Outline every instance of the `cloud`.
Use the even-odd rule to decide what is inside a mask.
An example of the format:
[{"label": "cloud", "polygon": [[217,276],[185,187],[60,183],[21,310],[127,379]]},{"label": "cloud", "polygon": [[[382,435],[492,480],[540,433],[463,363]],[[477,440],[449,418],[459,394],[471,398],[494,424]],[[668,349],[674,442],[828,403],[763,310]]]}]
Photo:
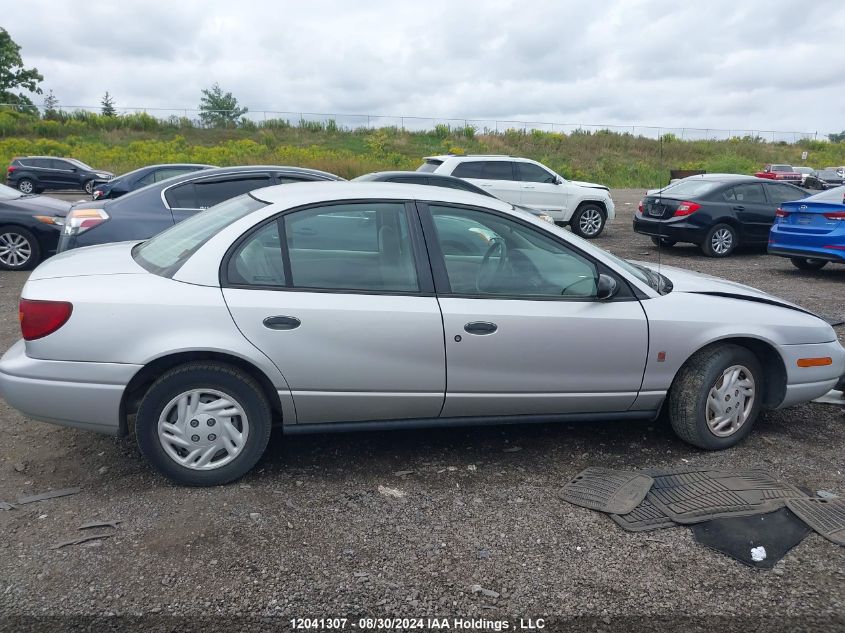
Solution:
[{"label": "cloud", "polygon": [[37,66],[63,106],[97,105],[106,89],[116,98],[118,107],[171,108],[174,114],[198,106],[200,91],[217,81],[260,117],[260,111],[349,113],[486,119],[490,118],[569,123],[836,131],[844,127],[841,105],[845,76],[841,71],[841,26],[845,21],[845,5],[837,0],[779,6],[767,1],[713,0],[703,4],[654,1],[561,2],[533,0],[490,0],[460,3],[437,0],[414,2],[315,0],[309,3],[256,0],[252,2],[128,0],[118,3],[89,0],[84,12],[68,3],[29,0],[26,12],[7,13],[4,25],[21,48],[27,66]]}]

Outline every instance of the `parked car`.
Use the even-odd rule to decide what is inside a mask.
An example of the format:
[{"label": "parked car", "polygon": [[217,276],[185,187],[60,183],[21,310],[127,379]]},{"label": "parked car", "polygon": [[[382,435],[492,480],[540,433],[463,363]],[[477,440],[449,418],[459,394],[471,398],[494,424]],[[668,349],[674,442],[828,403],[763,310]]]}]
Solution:
[{"label": "parked car", "polygon": [[17,188],[23,193],[38,193],[48,190],[84,190],[90,195],[96,185],[109,180],[115,176],[111,172],[95,169],[73,158],[62,158],[42,156],[29,156],[25,157],[14,158],[7,169],[6,181],[9,186]]},{"label": "parked car", "polygon": [[[801,179],[800,186],[805,187],[805,184],[808,177],[816,171],[816,170],[811,167],[803,166],[793,166],[792,170],[801,175]],[[798,182],[794,184],[799,184]]]},{"label": "parked car", "polygon": [[214,165],[179,163],[172,164],[162,164],[143,167],[121,175],[94,187],[92,194],[93,200],[108,199],[114,199],[139,188],[177,176],[201,170],[214,168]]},{"label": "parked car", "polygon": [[755,177],[774,180],[790,182],[794,184],[800,184],[803,175],[793,170],[795,169],[790,165],[784,164],[767,164],[763,170],[754,174]]},{"label": "parked car", "polygon": [[[760,411],[809,401],[831,390],[845,370],[845,353],[829,323],[797,306],[746,286],[678,269],[625,262],[562,229],[495,199],[452,189],[388,183],[315,183],[261,189],[229,200],[142,243],[111,244],[58,255],[35,269],[22,291],[20,308],[22,337],[0,360],[0,396],[32,418],[112,434],[126,434],[130,415],[141,451],[162,474],[187,485],[213,485],[232,481],[252,469],[266,448],[273,423],[289,433],[546,421],[655,419],[666,401],[672,428],[687,442],[710,451],[733,446],[748,434]],[[483,254],[446,254],[440,225],[453,218],[492,236]]]},{"label": "parked car", "polygon": [[608,188],[597,184],[567,180],[544,165],[529,159],[498,155],[474,155],[466,156],[442,155],[426,157],[417,171],[454,176],[465,180],[488,191],[496,197],[512,204],[530,208],[549,214],[558,224],[567,225],[579,236],[592,239],[600,235],[607,221],[615,218],[615,207]]},{"label": "parked car", "polygon": [[771,254],[790,258],[793,265],[802,270],[819,270],[829,263],[845,263],[845,185],[800,200],[783,203],[777,211],[777,218],[771,230],[767,251]]},{"label": "parked car", "polygon": [[5,185],[0,185],[0,270],[28,270],[55,252],[65,216],[71,207],[70,203],[45,196],[26,194]]},{"label": "parked car", "polygon": [[845,174],[832,169],[818,170],[806,178],[804,186],[809,189],[823,190],[842,186],[845,182]]},{"label": "parked car", "polygon": [[246,192],[271,185],[343,179],[330,173],[297,167],[273,166],[240,166],[204,170],[185,174],[138,189],[117,199],[80,203],[76,204],[67,216],[58,247],[61,252],[84,246],[120,241],[146,239],[193,215],[199,211]]},{"label": "parked car", "polygon": [[[390,182],[406,184],[414,184],[443,187],[462,190],[489,197],[496,198],[493,194],[463,179],[439,174],[404,171],[385,171],[366,174],[352,179],[353,182]],[[554,219],[546,213],[532,208],[514,204],[515,208],[532,213],[545,221],[554,223]]]},{"label": "parked car", "polygon": [[634,217],[633,224],[634,231],[651,237],[655,245],[670,247],[680,242],[697,244],[705,255],[713,257],[729,256],[740,245],[765,245],[768,241],[769,231],[774,221],[777,208],[784,202],[806,197],[806,192],[794,185],[746,176],[711,174],[685,180],[657,194],[644,197]]}]

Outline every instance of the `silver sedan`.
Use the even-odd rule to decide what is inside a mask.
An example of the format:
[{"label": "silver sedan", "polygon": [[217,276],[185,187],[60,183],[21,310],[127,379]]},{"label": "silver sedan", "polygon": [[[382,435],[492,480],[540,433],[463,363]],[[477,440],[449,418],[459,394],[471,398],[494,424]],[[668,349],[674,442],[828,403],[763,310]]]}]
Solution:
[{"label": "silver sedan", "polygon": [[23,337],[0,360],[0,391],[8,403],[34,418],[111,434],[135,433],[142,452],[165,476],[189,485],[213,485],[239,478],[259,461],[275,424],[287,433],[563,420],[654,419],[665,405],[678,436],[701,449],[727,449],[747,435],[760,411],[808,401],[829,391],[845,371],[845,353],[828,323],[797,306],[748,287],[682,270],[624,261],[552,225],[490,198],[454,190],[385,183],[318,183],[266,188],[222,203],[142,243],[118,243],[77,250],[54,257],[35,270],[23,289],[20,310]]}]

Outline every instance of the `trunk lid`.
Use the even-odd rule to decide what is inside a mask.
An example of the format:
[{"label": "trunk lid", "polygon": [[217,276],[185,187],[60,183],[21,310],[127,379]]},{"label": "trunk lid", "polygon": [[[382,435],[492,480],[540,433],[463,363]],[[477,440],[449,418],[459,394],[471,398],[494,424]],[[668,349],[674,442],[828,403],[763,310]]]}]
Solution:
[{"label": "trunk lid", "polygon": [[105,244],[75,249],[58,254],[45,261],[36,268],[30,276],[30,280],[35,280],[97,275],[132,274],[149,274],[146,270],[136,263],[131,254],[132,248],[140,242],[134,241]]},{"label": "trunk lid", "polygon": [[647,196],[642,201],[643,207],[643,211],[642,215],[644,219],[660,220],[668,219],[674,216],[674,214],[683,200],[675,198],[663,197],[659,195]]}]

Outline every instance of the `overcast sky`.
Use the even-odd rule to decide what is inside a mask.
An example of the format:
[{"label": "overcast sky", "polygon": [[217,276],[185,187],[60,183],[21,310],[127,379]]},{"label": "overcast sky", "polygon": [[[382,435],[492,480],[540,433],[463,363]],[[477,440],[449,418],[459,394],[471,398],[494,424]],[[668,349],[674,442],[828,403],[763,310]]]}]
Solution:
[{"label": "overcast sky", "polygon": [[216,81],[253,111],[266,110],[546,121],[568,123],[708,127],[832,132],[845,129],[845,3],[841,0],[702,1],[698,2],[617,0],[582,2],[515,0],[450,1],[324,0],[297,1],[125,0],[118,2],[29,0],[15,11],[5,11],[0,23],[21,47],[25,65],[37,67],[63,106],[97,104],[107,89],[120,107],[196,108],[201,90]]}]

